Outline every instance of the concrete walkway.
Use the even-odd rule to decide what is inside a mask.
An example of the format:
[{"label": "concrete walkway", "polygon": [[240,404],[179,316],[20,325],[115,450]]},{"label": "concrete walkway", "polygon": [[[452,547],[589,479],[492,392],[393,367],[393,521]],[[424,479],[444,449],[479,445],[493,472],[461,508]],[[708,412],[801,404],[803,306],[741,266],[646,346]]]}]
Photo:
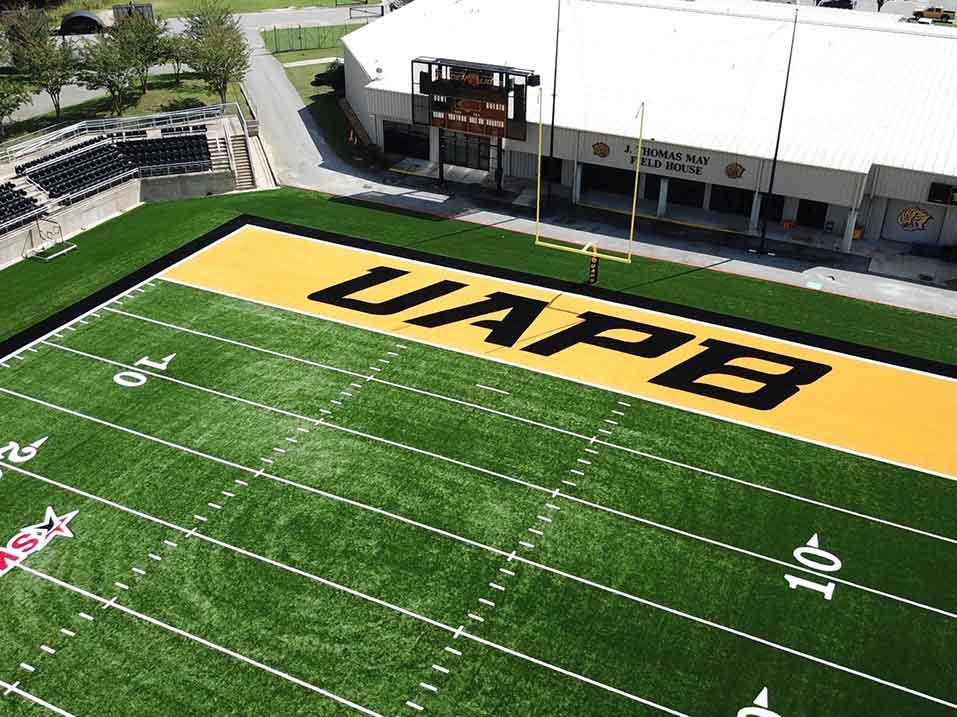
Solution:
[{"label": "concrete walkway", "polygon": [[337,56],[323,58],[304,60],[287,63],[283,63],[283,67],[290,68],[321,64],[327,64],[342,59]]}]

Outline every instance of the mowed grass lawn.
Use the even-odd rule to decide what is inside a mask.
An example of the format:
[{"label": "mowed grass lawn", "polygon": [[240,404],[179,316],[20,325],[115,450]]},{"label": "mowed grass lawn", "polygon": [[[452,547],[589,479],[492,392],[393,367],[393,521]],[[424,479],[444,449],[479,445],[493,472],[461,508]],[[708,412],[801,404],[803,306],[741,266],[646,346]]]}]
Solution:
[{"label": "mowed grass lawn", "polygon": [[[932,608],[953,609],[954,527],[946,507],[957,497],[955,483],[696,415],[477,358],[157,280],[0,371],[0,436],[49,438],[27,464],[1,461],[6,505],[0,516],[3,536],[41,520],[46,506],[75,512],[73,539],[57,539],[3,580],[0,608],[10,616],[0,658],[22,689],[75,715],[290,714],[414,715],[410,702],[444,717],[590,715],[736,715],[766,686],[775,713],[944,717],[956,701],[957,622]],[[844,563],[837,576],[802,575],[811,582],[840,579],[830,601],[813,588],[789,589],[785,579],[793,549],[815,533]],[[145,355],[155,362],[141,385],[123,386],[116,377]],[[17,693],[0,698],[0,709],[35,715]],[[862,517],[861,513],[931,532],[935,538]],[[410,244],[409,225],[394,217],[395,233]],[[509,387],[509,395],[489,393],[478,385]],[[116,595],[124,611],[100,609]]]},{"label": "mowed grass lawn", "polygon": [[330,50],[329,56],[342,55],[342,37],[357,29],[363,27],[365,23],[350,23],[350,24],[314,26],[275,27],[262,30],[261,34],[267,50],[275,54],[281,54],[280,61],[288,62],[287,53],[292,52],[320,49]]},{"label": "mowed grass lawn", "polygon": [[[348,142],[348,124],[332,88],[328,86],[316,86],[312,84],[316,74],[326,71],[330,65],[325,63],[295,67],[285,67],[285,73],[302,98],[327,143],[339,157],[348,160],[356,154],[356,148]],[[323,49],[302,52],[284,53],[278,56],[283,62],[290,62],[295,60],[288,60],[286,55],[304,55],[303,59],[311,59],[310,55],[317,57],[324,57],[333,50]]]},{"label": "mowed grass lawn", "polygon": [[[9,337],[242,213],[250,214],[478,262],[578,282],[587,278],[584,258],[534,247],[531,237],[464,222],[412,216],[307,191],[285,188],[274,191],[148,204],[74,238],[80,249],[50,263],[22,262],[0,272],[0,289],[6,309],[0,314],[0,336]],[[707,270],[689,271],[687,266],[636,257],[631,265],[607,264],[602,267],[600,286],[632,294],[669,301],[951,363],[957,362],[957,323],[950,319]]]}]

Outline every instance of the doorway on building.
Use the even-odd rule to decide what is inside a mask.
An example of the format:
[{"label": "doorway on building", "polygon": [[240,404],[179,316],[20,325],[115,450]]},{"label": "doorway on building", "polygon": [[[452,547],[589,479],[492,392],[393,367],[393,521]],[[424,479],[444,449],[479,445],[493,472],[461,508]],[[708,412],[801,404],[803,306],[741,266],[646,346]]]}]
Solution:
[{"label": "doorway on building", "polygon": [[635,171],[584,163],[582,167],[582,192],[594,191],[622,195],[629,197],[633,196],[635,180]]},{"label": "doorway on building", "polygon": [[750,216],[755,193],[751,190],[717,185],[712,186],[709,208],[713,211],[744,216]]},{"label": "doorway on building", "polygon": [[444,163],[484,171],[489,171],[490,167],[491,143],[489,138],[481,136],[444,130],[440,132],[441,156]]},{"label": "doorway on building", "polygon": [[687,206],[697,208],[702,208],[704,203],[705,183],[685,179],[671,178],[668,185],[668,204]]},{"label": "doorway on building", "polygon": [[383,120],[383,146],[385,153],[398,155],[427,161],[430,157],[430,128],[426,127]]},{"label": "doorway on building", "polygon": [[828,203],[805,199],[800,199],[796,217],[796,222],[799,226],[818,229],[825,228]]}]

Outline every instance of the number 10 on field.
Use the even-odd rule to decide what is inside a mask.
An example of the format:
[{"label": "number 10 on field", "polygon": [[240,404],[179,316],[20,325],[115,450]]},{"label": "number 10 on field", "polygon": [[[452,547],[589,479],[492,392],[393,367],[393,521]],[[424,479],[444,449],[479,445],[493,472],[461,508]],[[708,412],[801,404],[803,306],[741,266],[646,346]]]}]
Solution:
[{"label": "number 10 on field", "polygon": [[[827,573],[835,573],[841,569],[842,561],[835,555],[821,548],[818,534],[814,533],[806,544],[795,549],[793,555],[796,561],[810,570]],[[803,588],[819,592],[828,602],[832,599],[835,586],[834,581],[818,582],[786,573],[785,579],[791,589]]]}]

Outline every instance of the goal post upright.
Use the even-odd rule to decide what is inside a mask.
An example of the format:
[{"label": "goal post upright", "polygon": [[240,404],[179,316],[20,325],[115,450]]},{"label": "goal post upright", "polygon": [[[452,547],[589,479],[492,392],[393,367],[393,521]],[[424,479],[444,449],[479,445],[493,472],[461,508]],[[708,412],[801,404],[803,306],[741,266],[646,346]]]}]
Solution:
[{"label": "goal post upright", "polygon": [[536,188],[535,239],[535,245],[545,248],[609,260],[615,262],[628,264],[632,263],[634,237],[636,233],[639,183],[645,112],[645,102],[641,102],[635,117],[638,121],[638,133],[636,140],[635,175],[633,191],[627,249],[625,253],[602,252],[594,242],[584,246],[575,246],[556,240],[543,239],[541,233],[541,200],[543,137],[543,89],[539,85],[539,107]]}]

